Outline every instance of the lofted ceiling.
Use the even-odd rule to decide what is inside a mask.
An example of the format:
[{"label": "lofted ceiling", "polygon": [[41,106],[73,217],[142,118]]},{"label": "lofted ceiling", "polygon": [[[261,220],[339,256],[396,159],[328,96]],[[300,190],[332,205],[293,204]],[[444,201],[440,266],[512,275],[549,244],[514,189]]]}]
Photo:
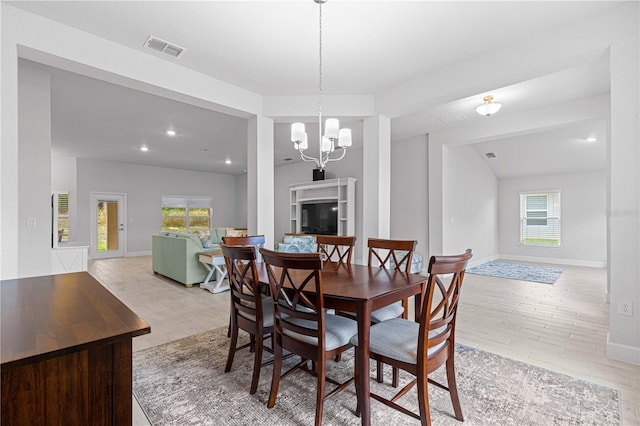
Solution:
[{"label": "lofted ceiling", "polygon": [[[184,1],[166,2],[144,1],[35,1],[6,3],[154,56],[159,57],[262,95],[314,95],[318,85],[318,7],[312,0],[296,1]],[[616,1],[524,2],[349,1],[331,0],[323,6],[323,93],[339,95],[375,94],[547,31],[599,13],[616,6]],[[48,69],[52,74],[52,142],[54,155],[64,155],[233,174],[242,173],[246,167],[246,120],[60,70]],[[605,95],[609,92],[608,66],[604,59],[492,90],[492,94],[505,105],[495,117],[481,117],[472,110],[482,98],[473,96],[423,108],[391,120],[393,141],[484,123],[537,108]],[[475,146],[479,153],[496,152],[498,157],[487,163],[498,177],[605,169],[607,132],[601,119],[555,129],[479,142]],[[298,161],[288,140],[287,123],[277,123],[275,138],[275,165],[284,164],[285,157]],[[142,46],[150,34],[188,49],[179,59],[170,58]],[[540,161],[523,164],[523,159],[540,159],[540,151],[559,160],[542,165]],[[361,124],[353,122],[355,147],[362,143]],[[597,144],[570,143],[597,134]],[[179,134],[172,139],[162,132],[175,127]],[[151,150],[143,154],[138,148],[145,143]],[[45,66],[21,61],[21,66]]]}]

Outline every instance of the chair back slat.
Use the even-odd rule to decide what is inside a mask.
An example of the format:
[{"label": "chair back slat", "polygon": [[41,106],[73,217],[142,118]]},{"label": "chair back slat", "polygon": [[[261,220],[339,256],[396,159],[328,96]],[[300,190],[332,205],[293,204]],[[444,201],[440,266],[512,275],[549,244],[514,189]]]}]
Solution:
[{"label": "chair back slat", "polygon": [[356,238],[355,236],[343,236],[317,235],[316,237],[319,252],[326,257],[326,260],[342,264],[351,264],[352,260],[352,255],[355,244]]},{"label": "chair back slat", "polygon": [[429,265],[429,276],[425,291],[420,318],[420,328],[418,346],[418,357],[422,356],[427,359],[428,348],[434,347],[446,342],[439,351],[444,350],[453,350],[455,323],[460,292],[466,267],[473,254],[469,248],[464,254],[449,256],[432,256]]},{"label": "chair back slat", "polygon": [[412,240],[395,240],[371,238],[368,241],[368,266],[375,266],[376,262],[380,268],[401,270],[405,272],[410,272],[414,253],[418,241]]},{"label": "chair back slat", "polygon": [[262,318],[263,313],[262,311],[261,294],[256,265],[256,248],[253,246],[233,246],[222,243],[221,248],[224,256],[227,269],[231,297],[232,309],[232,314],[237,313],[242,313],[244,317]]},{"label": "chair back slat", "polygon": [[322,294],[322,276],[321,272],[322,264],[320,253],[299,253],[277,252],[261,248],[261,252],[267,269],[271,294],[273,298],[274,308],[275,329],[277,334],[287,336],[296,334],[317,338],[319,350],[324,351],[324,303]]}]

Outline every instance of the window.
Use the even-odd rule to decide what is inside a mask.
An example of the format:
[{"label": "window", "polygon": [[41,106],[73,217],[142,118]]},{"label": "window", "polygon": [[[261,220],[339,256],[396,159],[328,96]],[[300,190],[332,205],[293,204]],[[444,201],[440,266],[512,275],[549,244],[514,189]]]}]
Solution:
[{"label": "window", "polygon": [[207,230],[211,227],[212,217],[212,207],[213,201],[211,197],[191,197],[169,196],[162,196],[162,231],[168,231],[190,233],[196,233],[201,230]]},{"label": "window", "polygon": [[52,247],[58,247],[58,243],[64,242],[68,242],[69,238],[69,192],[59,192],[57,191],[52,193],[52,207],[53,211],[52,228]]},{"label": "window", "polygon": [[550,246],[556,247],[560,246],[560,191],[550,191],[546,192],[542,192],[520,193],[520,243],[527,245]]}]

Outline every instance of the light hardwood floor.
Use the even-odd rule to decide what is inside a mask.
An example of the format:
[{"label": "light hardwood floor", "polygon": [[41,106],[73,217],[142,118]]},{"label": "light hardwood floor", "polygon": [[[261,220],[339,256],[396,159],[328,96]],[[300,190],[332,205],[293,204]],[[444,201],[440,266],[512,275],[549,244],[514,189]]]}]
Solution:
[{"label": "light hardwood floor", "polygon": [[[606,269],[563,266],[564,272],[554,285],[502,279],[469,274],[465,276],[458,315],[457,342],[596,383],[618,389],[621,394],[623,424],[627,426],[640,425],[640,367],[606,358],[606,343],[609,324],[609,305],[605,302],[606,282]],[[228,293],[213,294],[198,287],[187,288],[169,279],[152,274],[150,256],[89,261],[89,272],[141,317],[151,325],[151,334],[135,338],[133,344],[135,351],[178,339],[210,329],[228,325]],[[138,426],[146,423],[138,410],[133,422]]]}]

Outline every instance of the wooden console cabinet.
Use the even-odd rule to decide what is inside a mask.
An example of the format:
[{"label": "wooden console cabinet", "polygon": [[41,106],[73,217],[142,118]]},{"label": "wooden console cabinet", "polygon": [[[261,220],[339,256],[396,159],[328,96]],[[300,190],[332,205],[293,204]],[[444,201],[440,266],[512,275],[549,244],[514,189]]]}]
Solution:
[{"label": "wooden console cabinet", "polygon": [[150,326],[121,302],[86,272],[0,281],[1,303],[1,425],[132,425],[132,338],[150,332]]}]

